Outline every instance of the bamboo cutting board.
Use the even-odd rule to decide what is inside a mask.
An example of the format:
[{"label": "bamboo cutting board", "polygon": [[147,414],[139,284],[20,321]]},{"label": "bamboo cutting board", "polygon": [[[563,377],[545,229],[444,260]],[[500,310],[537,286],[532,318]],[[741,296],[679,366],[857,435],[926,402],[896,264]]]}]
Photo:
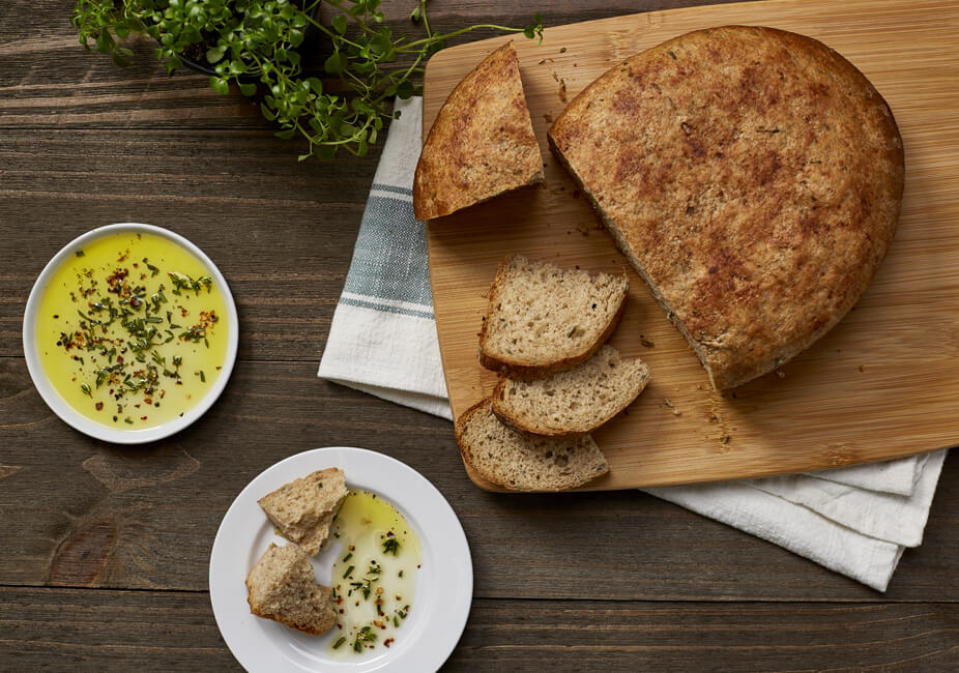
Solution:
[{"label": "bamboo cutting board", "polygon": [[[490,393],[496,378],[477,364],[478,335],[490,284],[500,258],[515,252],[593,271],[629,268],[631,287],[626,313],[611,342],[627,356],[639,355],[651,366],[652,382],[634,405],[593,435],[610,460],[611,472],[586,488],[600,490],[721,480],[805,471],[888,459],[959,444],[959,3],[949,0],[902,2],[895,0],[775,0],[648,13],[547,29],[543,44],[515,38],[529,107],[546,166],[547,185],[501,197],[428,225],[427,238],[439,341],[454,417]],[[588,84],[623,59],[686,31],[727,24],[765,25],[807,34],[836,49],[866,74],[892,107],[904,140],[907,171],[903,208],[896,239],[870,288],[837,328],[780,370],[721,396],[713,391],[698,360],[612,242],[572,182],[548,151],[546,132],[552,119]],[[425,75],[424,130],[428,130],[448,93],[469,70],[508,38],[497,38],[444,50],[430,60]],[[471,474],[480,487],[492,486]]]}]

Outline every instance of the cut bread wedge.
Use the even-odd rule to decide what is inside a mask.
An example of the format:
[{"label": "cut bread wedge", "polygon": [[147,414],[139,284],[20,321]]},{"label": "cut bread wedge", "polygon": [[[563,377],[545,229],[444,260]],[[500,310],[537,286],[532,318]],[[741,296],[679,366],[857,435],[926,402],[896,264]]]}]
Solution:
[{"label": "cut bread wedge", "polygon": [[456,422],[456,440],[466,463],[477,473],[489,481],[513,491],[559,491],[579,487],[608,472],[609,466],[605,456],[589,435],[571,439],[558,439],[526,436],[504,425],[493,413],[490,407],[490,400],[486,399],[464,412]]},{"label": "cut bread wedge", "polygon": [[571,370],[558,373],[546,379],[534,381],[500,380],[491,397],[493,412],[506,424],[525,433],[554,437],[574,437],[588,433],[604,424],[634,401],[649,382],[649,367],[638,358],[626,359],[613,347],[606,345],[588,360]]},{"label": "cut bread wedge", "polygon": [[271,521],[287,539],[299,545],[310,555],[317,554],[328,535],[334,517],[348,492],[343,471],[337,468],[329,468],[315,472],[286,484],[260,499],[258,503]]},{"label": "cut bread wedge", "polygon": [[594,274],[576,269],[563,269],[546,262],[534,261],[516,254],[500,264],[490,291],[488,311],[480,333],[480,361],[483,366],[511,378],[530,380],[544,378],[554,373],[571,369],[592,356],[612,334],[624,310],[629,284],[626,275]]},{"label": "cut bread wedge", "polygon": [[279,622],[304,633],[318,635],[329,631],[336,623],[336,613],[332,603],[330,587],[316,584],[313,568],[307,555],[297,544],[290,544],[280,547],[272,543],[250,572],[246,580],[248,600],[252,614]]},{"label": "cut bread wedge", "polygon": [[488,56],[455,87],[440,110],[424,144],[416,169],[413,188],[413,202],[416,219],[423,221],[438,218],[512,190],[541,182],[544,178],[542,157],[533,129],[523,90],[517,54],[510,42]]}]

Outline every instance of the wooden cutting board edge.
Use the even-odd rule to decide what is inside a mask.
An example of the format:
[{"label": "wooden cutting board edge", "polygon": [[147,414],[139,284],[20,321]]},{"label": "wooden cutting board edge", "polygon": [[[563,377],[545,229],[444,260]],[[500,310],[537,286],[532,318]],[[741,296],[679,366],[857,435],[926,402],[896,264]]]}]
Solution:
[{"label": "wooden cutting board edge", "polygon": [[[681,15],[696,15],[708,10],[717,10],[721,12],[735,12],[748,6],[750,10],[757,10],[754,19],[736,23],[758,25],[776,25],[777,20],[764,18],[763,13],[768,8],[793,8],[801,4],[801,0],[764,0],[760,2],[744,2],[656,11],[547,28],[547,35],[560,39],[566,34],[607,25],[610,30],[623,30],[624,26],[636,27],[661,25],[665,16],[675,18]],[[457,46],[444,50],[432,58],[427,64],[424,79],[424,88],[429,88],[430,72],[447,59],[456,59],[460,52],[469,52],[476,63],[482,58],[482,54],[491,52],[504,43],[516,39],[526,39],[513,35],[506,35]],[[487,491],[502,492],[507,490],[485,479],[464,462],[464,466],[469,477],[477,486]],[[583,491],[592,491],[629,488],[621,485],[608,485],[608,474],[574,490]],[[440,105],[431,110],[424,101],[423,136],[425,140]],[[717,476],[690,475],[690,480],[669,481],[671,485],[712,481],[721,481],[730,477]],[[446,226],[443,221],[427,222],[427,245],[430,261],[434,254],[434,237],[429,233],[433,227]],[[777,471],[767,471],[752,476],[768,476],[795,471],[788,469]],[[871,460],[857,461],[848,465],[889,460],[889,455]],[[440,348],[444,371],[448,371],[446,349]],[[687,31],[689,27],[675,30],[677,35]],[[723,24],[706,22],[702,26]],[[911,451],[902,455],[911,455],[918,452]],[[437,300],[434,287],[434,306]]]}]

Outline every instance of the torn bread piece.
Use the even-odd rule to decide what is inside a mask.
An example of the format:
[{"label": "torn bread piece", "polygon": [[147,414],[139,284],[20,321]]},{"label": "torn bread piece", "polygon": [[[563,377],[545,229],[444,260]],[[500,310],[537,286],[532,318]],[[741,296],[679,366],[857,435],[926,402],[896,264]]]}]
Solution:
[{"label": "torn bread piece", "polygon": [[290,544],[280,547],[272,543],[250,572],[245,582],[248,590],[248,601],[252,614],[279,622],[304,633],[315,635],[326,633],[336,624],[336,613],[331,600],[331,588],[316,584],[313,568],[307,555],[297,544]]},{"label": "torn bread piece", "polygon": [[334,517],[348,492],[343,471],[337,468],[320,470],[286,484],[260,499],[258,503],[271,521],[287,539],[299,545],[311,556],[317,554],[327,537]]}]

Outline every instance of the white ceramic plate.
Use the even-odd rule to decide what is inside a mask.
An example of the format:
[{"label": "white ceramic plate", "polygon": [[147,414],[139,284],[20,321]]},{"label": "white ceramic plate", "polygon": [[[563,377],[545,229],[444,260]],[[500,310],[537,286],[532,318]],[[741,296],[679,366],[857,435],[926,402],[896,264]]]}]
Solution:
[{"label": "white ceramic plate", "polygon": [[[122,223],[109,225],[92,230],[76,238],[59,251],[44,268],[34,285],[28,299],[23,322],[23,343],[27,367],[34,384],[46,404],[65,422],[80,432],[104,441],[121,444],[137,444],[163,439],[189,426],[208,410],[226,387],[236,360],[238,346],[239,328],[236,307],[225,278],[219,270],[200,248],[185,238],[167,229],[141,223]],[[36,340],[36,319],[42,295],[53,274],[74,253],[92,241],[107,235],[126,232],[148,233],[172,240],[200,260],[222,292],[228,315],[229,332],[226,357],[219,376],[208,393],[197,405],[181,416],[158,426],[139,430],[116,429],[93,421],[75,410],[59,395],[44,373],[40,361]]]},{"label": "white ceramic plate", "polygon": [[[383,672],[435,672],[451,654],[465,627],[471,604],[473,578],[471,558],[466,537],[457,517],[445,498],[425,477],[399,461],[379,453],[357,448],[333,447],[312,450],[289,457],[262,472],[240,493],[222,520],[211,553],[209,585],[214,614],[222,636],[241,665],[252,673],[267,673],[316,671]],[[256,500],[293,479],[331,466],[344,470],[348,488],[371,491],[394,505],[416,531],[422,544],[422,566],[417,573],[415,593],[408,619],[395,634],[395,643],[389,648],[379,647],[366,653],[334,658],[326,654],[329,640],[339,636],[336,629],[322,636],[308,636],[275,622],[251,615],[247,601],[246,576],[272,541],[280,545],[288,543],[276,535]],[[312,560],[318,583],[330,585],[333,565],[342,544],[334,539]]]}]

